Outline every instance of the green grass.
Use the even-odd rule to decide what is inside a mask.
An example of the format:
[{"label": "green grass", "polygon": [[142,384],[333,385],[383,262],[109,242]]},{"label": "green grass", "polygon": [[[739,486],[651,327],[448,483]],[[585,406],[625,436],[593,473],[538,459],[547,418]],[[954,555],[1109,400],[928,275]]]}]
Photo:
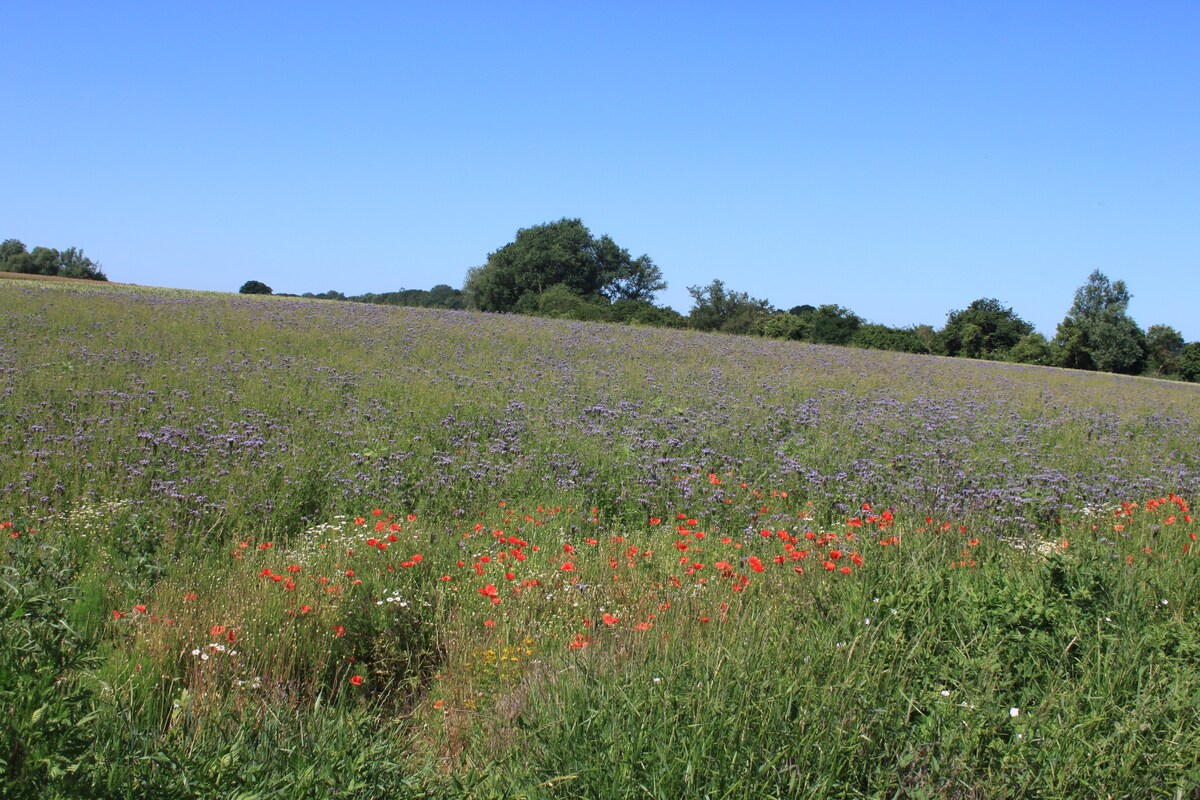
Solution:
[{"label": "green grass", "polygon": [[1200,490],[1200,395],[1186,384],[666,331],[109,286],[0,281],[0,536],[0,797],[1195,797],[1200,790],[1200,585],[1189,500]]}]

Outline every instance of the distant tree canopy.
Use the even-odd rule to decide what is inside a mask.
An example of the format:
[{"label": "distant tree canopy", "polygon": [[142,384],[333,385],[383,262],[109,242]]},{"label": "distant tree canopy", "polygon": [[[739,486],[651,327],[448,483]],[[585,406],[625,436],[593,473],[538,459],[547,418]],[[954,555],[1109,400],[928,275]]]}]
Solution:
[{"label": "distant tree canopy", "polygon": [[646,254],[635,259],[606,235],[595,239],[579,219],[565,219],[519,230],[514,241],[488,255],[485,265],[469,270],[463,290],[470,304],[483,311],[509,312],[517,310],[519,305],[528,308],[536,307],[537,297],[553,287],[560,287],[587,301],[652,300],[656,293],[666,288],[661,271]]},{"label": "distant tree canopy", "polygon": [[721,331],[729,333],[763,333],[763,327],[773,310],[768,301],[751,297],[745,292],[729,290],[721,280],[717,279],[707,285],[687,287],[694,302],[688,316],[689,327],[707,331]]},{"label": "distant tree canopy", "polygon": [[1180,357],[1185,345],[1184,337],[1174,328],[1164,325],[1153,325],[1146,331],[1145,342],[1150,370],[1156,375],[1163,376],[1175,374],[1179,368]]},{"label": "distant tree canopy", "polygon": [[466,308],[466,299],[463,292],[446,284],[438,284],[428,290],[414,289],[402,289],[395,292],[378,293],[369,293],[347,297],[334,292],[328,292],[313,296],[325,299],[344,299],[355,302],[412,307],[429,308],[462,309]]},{"label": "distant tree canopy", "polygon": [[249,280],[242,285],[239,290],[239,294],[246,294],[269,295],[273,293],[272,288],[260,281],[256,280]]},{"label": "distant tree canopy", "polygon": [[0,243],[0,271],[19,273],[103,281],[108,281],[100,265],[84,255],[83,251],[74,247],[62,251],[45,247],[35,247],[32,251],[28,251],[24,243],[16,239],[9,239]]},{"label": "distant tree canopy", "polygon": [[1186,345],[1181,349],[1178,366],[1179,375],[1185,380],[1193,382],[1200,382],[1200,342],[1193,342]]},{"label": "distant tree canopy", "polygon": [[990,298],[974,300],[966,309],[950,311],[942,335],[943,347],[946,355],[976,358],[1003,358],[1021,339],[1034,332],[1033,325],[1023,320],[1010,308],[1004,306],[1000,301]]},{"label": "distant tree canopy", "polygon": [[1097,270],[1090,275],[1087,283],[1076,291],[1074,302],[1064,319],[1058,326],[1053,345],[1057,354],[1056,361],[1059,366],[1138,375],[1146,364],[1146,336],[1126,312],[1131,296],[1123,281],[1110,282],[1104,274]]}]

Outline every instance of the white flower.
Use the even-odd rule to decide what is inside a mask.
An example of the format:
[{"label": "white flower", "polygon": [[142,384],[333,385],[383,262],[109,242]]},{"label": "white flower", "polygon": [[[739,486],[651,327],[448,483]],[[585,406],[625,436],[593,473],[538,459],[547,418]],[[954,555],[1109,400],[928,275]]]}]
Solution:
[{"label": "white flower", "polygon": [[871,620],[869,617],[864,619],[864,623],[862,623],[866,626],[870,626],[871,622]]},{"label": "white flower", "polygon": [[1009,710],[1010,717],[1015,718],[1019,716],[1020,712],[1019,707],[1011,707]]},{"label": "white flower", "polygon": [[943,690],[939,693],[944,697],[949,697],[951,693],[950,692],[949,690]]}]

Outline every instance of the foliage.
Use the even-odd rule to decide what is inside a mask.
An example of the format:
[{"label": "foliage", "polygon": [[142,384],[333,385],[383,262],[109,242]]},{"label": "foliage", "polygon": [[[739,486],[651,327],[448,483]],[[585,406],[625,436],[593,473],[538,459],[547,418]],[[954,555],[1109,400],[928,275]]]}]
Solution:
[{"label": "foliage", "polygon": [[1150,369],[1155,375],[1166,376],[1175,374],[1179,368],[1179,362],[1185,343],[1181,334],[1172,327],[1164,325],[1153,325],[1148,328],[1145,337],[1145,346]]},{"label": "foliage", "polygon": [[1090,275],[1087,283],[1076,291],[1074,303],[1063,321],[1059,324],[1054,342],[1058,365],[1068,367],[1131,374],[1140,373],[1145,365],[1146,346],[1144,333],[1125,312],[1131,296],[1123,281],[1110,282],[1104,274],[1097,270]]},{"label": "foliage", "polygon": [[1017,363],[1048,366],[1052,364],[1053,359],[1052,350],[1050,344],[1042,334],[1037,332],[1031,332],[1019,339],[1007,353],[1008,360]]},{"label": "foliage", "polygon": [[256,280],[248,280],[239,289],[239,294],[246,294],[269,295],[273,293],[271,287],[260,281]]},{"label": "foliage", "polygon": [[0,797],[24,797],[36,795],[49,785],[61,786],[64,793],[77,796],[78,771],[92,742],[92,695],[82,672],[97,662],[94,641],[70,622],[80,611],[74,606],[82,598],[70,557],[52,545],[40,543],[35,533],[0,524],[0,534],[6,537],[10,552],[0,567]]},{"label": "foliage", "polygon": [[635,259],[606,235],[595,238],[579,219],[565,219],[519,230],[514,241],[490,254],[485,264],[468,272],[462,292],[473,306],[485,311],[512,312],[527,295],[525,308],[536,307],[536,297],[551,287],[560,285],[587,300],[604,297],[609,300],[652,300],[656,293],[667,287],[660,270],[646,254]]},{"label": "foliage", "polygon": [[1200,342],[1193,342],[1184,346],[1181,350],[1178,365],[1179,374],[1184,380],[1192,382],[1200,382]]},{"label": "foliage", "polygon": [[966,309],[951,311],[945,326],[941,332],[945,353],[951,356],[1004,359],[1008,351],[1024,337],[1033,333],[1033,326],[1019,317],[1014,311],[995,299],[984,298],[973,301]]},{"label": "foliage", "polygon": [[9,239],[0,244],[0,271],[29,274],[101,281],[108,281],[100,266],[85,255],[82,250],[72,247],[60,252],[56,249],[44,247],[36,247],[31,251],[27,251],[24,243],[15,239]]},{"label": "foliage", "polygon": [[762,334],[771,338],[798,340],[806,339],[811,328],[811,324],[808,319],[789,312],[775,312],[765,319],[762,326]]},{"label": "foliage", "polygon": [[761,332],[773,309],[768,301],[751,297],[745,292],[726,289],[724,282],[718,279],[705,286],[690,286],[688,291],[694,302],[688,316],[688,326],[703,331],[717,331],[744,334]]},{"label": "foliage", "polygon": [[930,331],[924,331],[917,327],[895,328],[883,325],[867,323],[860,326],[854,333],[849,342],[852,346],[870,349],[921,354],[930,352]]},{"label": "foliage", "polygon": [[824,304],[819,306],[808,316],[809,324],[808,340],[820,344],[833,344],[844,345],[850,343],[864,321],[849,309],[833,304]]}]

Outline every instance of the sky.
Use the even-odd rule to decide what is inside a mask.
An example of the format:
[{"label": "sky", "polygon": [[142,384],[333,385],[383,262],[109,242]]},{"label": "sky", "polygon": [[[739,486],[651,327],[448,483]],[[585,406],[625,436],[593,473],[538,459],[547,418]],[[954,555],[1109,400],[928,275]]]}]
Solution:
[{"label": "sky", "polygon": [[10,113],[0,132],[0,237],[57,248],[80,247],[116,282],[223,291],[260,279],[278,292],[379,292],[462,283],[465,275],[524,228],[570,216],[659,265],[670,287],[657,299],[686,314],[692,304],[687,288],[716,280],[782,307],[836,303],[886,325],[944,324],[948,312],[983,297],[998,299],[1050,337],[1093,269],[1128,283],[1131,315],[1140,325],[1171,324],[1189,341],[1200,340],[1195,288],[1200,273],[1200,4],[1192,2],[786,2],[504,2],[72,3],[32,0],[0,4],[0,89]]}]

